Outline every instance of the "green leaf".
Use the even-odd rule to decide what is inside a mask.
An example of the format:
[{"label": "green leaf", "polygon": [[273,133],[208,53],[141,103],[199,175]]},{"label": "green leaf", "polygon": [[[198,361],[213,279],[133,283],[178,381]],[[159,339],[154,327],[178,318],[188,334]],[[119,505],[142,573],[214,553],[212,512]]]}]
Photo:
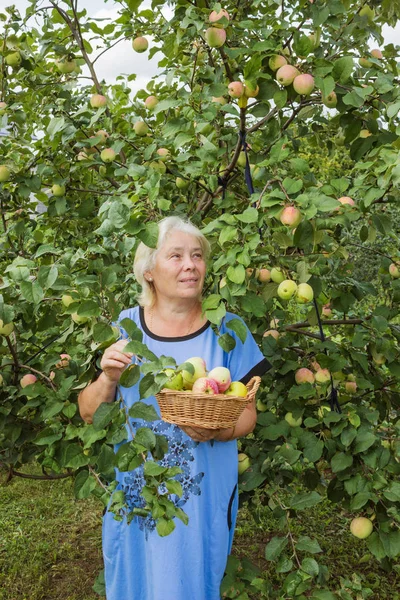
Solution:
[{"label": "green leaf", "polygon": [[82,467],[87,465],[90,461],[90,457],[83,454],[83,450],[81,446],[77,444],[71,444],[66,447],[64,458],[64,466],[67,468],[71,468],[76,470]]},{"label": "green leaf", "polygon": [[351,75],[353,71],[354,66],[353,61],[353,57],[349,56],[347,57],[343,57],[336,60],[333,68],[332,75],[335,81],[343,84],[347,82]]},{"label": "green leaf", "polygon": [[301,248],[305,248],[308,246],[313,244],[314,236],[314,230],[312,224],[308,221],[302,221],[297,227],[294,236],[293,240],[293,244],[297,247]]},{"label": "green leaf", "polygon": [[164,537],[167,536],[173,532],[175,528],[175,524],[173,520],[169,519],[161,518],[157,520],[156,527],[157,532],[160,537]]},{"label": "green leaf", "polygon": [[157,476],[162,474],[165,473],[168,468],[169,467],[164,467],[153,461],[149,460],[147,460],[144,464],[144,472],[145,476],[153,477],[157,477]]},{"label": "green leaf", "polygon": [[75,480],[74,485],[74,494],[77,499],[81,499],[88,498],[96,486],[96,482],[94,478],[90,474],[87,470],[83,470],[77,473]]},{"label": "green leaf", "polygon": [[239,214],[235,215],[236,219],[244,223],[256,223],[258,219],[258,212],[257,208],[249,207],[241,214]]},{"label": "green leaf", "polygon": [[245,280],[245,276],[246,274],[244,266],[240,264],[239,264],[235,266],[229,266],[226,273],[229,280],[237,284],[242,284]]},{"label": "green leaf", "polygon": [[145,399],[158,393],[162,388],[159,383],[157,383],[152,373],[147,373],[141,380],[139,386],[140,399]]},{"label": "green leaf", "polygon": [[98,431],[103,429],[118,415],[119,411],[119,407],[118,403],[112,402],[110,403],[106,402],[102,402],[99,406],[93,416],[93,425],[94,429]]},{"label": "green leaf", "polygon": [[56,117],[52,118],[47,128],[47,132],[49,135],[50,139],[54,139],[54,138],[58,132],[59,133],[63,129],[65,125],[65,121],[64,117]]},{"label": "green leaf", "polygon": [[146,427],[142,427],[137,429],[134,440],[137,443],[143,446],[148,450],[152,450],[156,444],[156,437],[153,431]]},{"label": "green leaf", "polygon": [[239,319],[237,317],[226,322],[226,326],[237,334],[237,335],[243,344],[244,343],[247,337],[247,330],[248,332],[246,325]]},{"label": "green leaf", "polygon": [[134,340],[142,341],[143,337],[143,333],[142,332],[139,328],[134,321],[128,318],[125,318],[120,321],[119,325],[123,328],[131,339]]},{"label": "green leaf", "polygon": [[139,365],[135,365],[131,364],[124,370],[120,378],[119,383],[122,387],[128,388],[133,386],[139,381],[140,377],[140,369]]},{"label": "green leaf", "polygon": [[384,490],[383,494],[389,501],[396,502],[400,502],[400,483],[393,481],[392,481],[386,490]]},{"label": "green leaf", "polygon": [[106,323],[103,322],[94,324],[93,333],[93,337],[94,341],[99,343],[108,341],[115,337],[115,333],[111,326]]},{"label": "green leaf", "polygon": [[371,447],[375,442],[378,438],[372,432],[367,432],[359,431],[356,438],[354,448],[354,453],[358,453],[363,452]]},{"label": "green leaf", "polygon": [[323,552],[318,542],[314,540],[307,536],[300,536],[296,544],[296,551],[301,552],[307,552],[313,554]]},{"label": "green leaf", "polygon": [[84,317],[88,317],[99,316],[101,313],[101,308],[98,303],[92,300],[87,300],[80,305],[77,311],[78,315]]},{"label": "green leaf", "polygon": [[268,561],[273,561],[277,560],[288,544],[288,540],[287,537],[273,537],[270,542],[266,545],[265,550],[265,559]]},{"label": "green leaf", "polygon": [[61,439],[62,435],[61,433],[55,431],[50,427],[46,427],[41,431],[33,441],[34,444],[39,445],[46,445],[50,446],[55,442]]},{"label": "green leaf", "polygon": [[350,509],[353,511],[357,511],[367,504],[367,503],[371,498],[371,494],[368,492],[358,492],[351,500],[350,505]]},{"label": "green leaf", "polygon": [[301,569],[306,573],[312,576],[312,577],[316,577],[318,575],[319,571],[319,566],[316,560],[312,558],[308,557],[304,559],[303,560],[301,564]]},{"label": "green leaf", "polygon": [[145,358],[150,361],[157,361],[158,357],[151,351],[147,347],[145,344],[137,340],[133,340],[127,344],[124,348],[124,352],[128,353],[132,353],[137,356]]},{"label": "green leaf", "polygon": [[135,402],[129,410],[129,416],[133,419],[141,419],[147,421],[152,421],[159,420],[160,418],[157,412],[153,406],[140,402]]},{"label": "green leaf", "polygon": [[224,351],[228,353],[235,348],[236,344],[235,340],[230,334],[226,333],[221,335],[218,338],[218,343]]},{"label": "green leaf", "polygon": [[169,493],[177,495],[178,497],[182,497],[183,491],[181,483],[179,481],[172,479],[165,481],[165,484]]},{"label": "green leaf", "polygon": [[314,492],[295,494],[290,500],[290,508],[297,510],[301,510],[312,507],[321,502],[323,498],[317,492],[313,491]]},{"label": "green leaf", "polygon": [[21,293],[24,299],[33,304],[39,304],[44,297],[44,292],[42,288],[37,281],[32,282],[30,281],[21,281],[20,284]]},{"label": "green leaf", "polygon": [[158,239],[158,227],[157,223],[150,222],[146,225],[145,229],[142,230],[137,233],[137,237],[147,246],[151,248],[156,248]]},{"label": "green leaf", "polygon": [[331,464],[332,472],[336,473],[345,470],[353,464],[353,458],[351,455],[343,453],[344,452],[339,452],[332,457]]}]

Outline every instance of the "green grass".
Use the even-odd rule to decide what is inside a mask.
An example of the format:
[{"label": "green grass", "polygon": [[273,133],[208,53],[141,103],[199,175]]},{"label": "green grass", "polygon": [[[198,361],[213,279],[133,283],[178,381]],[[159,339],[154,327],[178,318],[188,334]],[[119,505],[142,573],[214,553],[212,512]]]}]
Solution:
[{"label": "green grass", "polygon": [[[93,498],[78,501],[74,499],[71,480],[49,481],[26,480],[16,477],[9,484],[0,486],[0,600],[98,600],[99,596],[92,589],[95,578],[102,568],[101,545],[101,529],[102,505]],[[340,508],[334,507],[327,502],[322,502],[314,508],[300,512],[291,522],[292,536],[307,535],[318,540],[323,552],[315,558],[328,567],[330,573],[329,586],[332,590],[340,588],[341,578],[352,579],[354,573],[361,575],[363,587],[370,587],[373,591],[371,598],[379,600],[400,600],[400,564],[389,572],[385,572],[373,557],[369,556],[365,542],[353,538],[348,531],[349,517]],[[276,574],[274,563],[267,562],[264,557],[265,546],[274,535],[281,535],[278,521],[274,519],[269,508],[257,504],[258,519],[254,520],[247,505],[240,509],[234,544],[234,554],[240,558],[248,558],[257,565],[275,590],[279,590],[284,576]],[[5,482],[5,474],[0,472],[0,482]],[[357,598],[356,591],[349,590],[353,599]]]}]

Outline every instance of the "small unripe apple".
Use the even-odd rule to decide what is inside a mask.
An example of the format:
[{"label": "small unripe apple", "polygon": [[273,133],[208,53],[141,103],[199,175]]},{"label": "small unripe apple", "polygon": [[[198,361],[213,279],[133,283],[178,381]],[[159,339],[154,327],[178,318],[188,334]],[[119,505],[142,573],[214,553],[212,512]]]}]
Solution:
[{"label": "small unripe apple", "polygon": [[330,407],[326,405],[321,405],[323,406],[320,406],[317,413],[319,418],[322,419],[326,416],[327,413],[331,412],[331,408]]},{"label": "small unripe apple", "polygon": [[277,291],[278,296],[282,299],[284,300],[288,300],[293,296],[297,289],[297,285],[294,281],[290,280],[283,280],[279,285]]},{"label": "small unripe apple", "polygon": [[395,263],[392,263],[389,267],[389,273],[392,277],[397,279],[398,278],[400,277],[400,271],[398,267]]},{"label": "small unripe apple", "polygon": [[267,337],[271,336],[272,337],[277,341],[280,335],[279,332],[275,329],[271,329],[264,332],[263,337]]},{"label": "small unripe apple", "polygon": [[186,189],[189,185],[189,181],[184,179],[180,177],[177,177],[175,181],[176,187],[183,190]]},{"label": "small unripe apple", "polygon": [[228,94],[233,98],[239,98],[243,95],[244,91],[244,87],[242,83],[239,81],[233,81],[235,82],[231,82],[228,86]]},{"label": "small unripe apple", "polygon": [[83,151],[80,151],[77,156],[77,159],[78,161],[89,160],[91,159],[87,153]]},{"label": "small unripe apple", "polygon": [[170,151],[166,148],[159,148],[156,153],[159,157],[159,161],[160,160],[164,162],[170,158]]},{"label": "small unripe apple", "polygon": [[301,368],[296,371],[295,376],[295,380],[297,384],[308,383],[306,382],[313,384],[315,380],[315,379],[314,375],[310,369],[306,368]]},{"label": "small unripe apple", "polygon": [[65,186],[56,184],[54,184],[51,189],[53,195],[57,197],[60,197],[65,195]]},{"label": "small unripe apple", "polygon": [[172,369],[167,368],[164,372],[169,378],[169,379],[164,385],[165,388],[175,390],[182,390],[183,388],[183,382],[182,373],[177,373]]},{"label": "small unripe apple", "polygon": [[294,67],[290,65],[284,65],[278,69],[276,74],[276,78],[279,83],[284,86],[288,86],[292,84],[295,78],[300,75],[299,71]]},{"label": "small unripe apple", "polygon": [[269,282],[271,279],[271,274],[270,270],[266,269],[267,268],[263,268],[258,271],[258,275],[257,277],[260,282],[265,283]]},{"label": "small unripe apple", "polygon": [[3,101],[0,101],[0,116],[2,116],[4,114],[7,107],[7,103]]},{"label": "small unripe apple", "polygon": [[227,11],[223,9],[218,12],[218,13],[214,10],[210,13],[209,18],[209,22],[213,24],[215,28],[216,27],[223,27],[224,25],[218,22],[221,20],[225,18],[228,22],[229,20],[229,15]]},{"label": "small unripe apple", "polygon": [[371,136],[373,134],[367,129],[362,129],[359,134],[359,137],[364,139]]},{"label": "small unripe apple", "polygon": [[268,408],[268,405],[263,402],[261,401],[263,400],[258,399],[256,403],[256,407],[259,412],[266,412]]},{"label": "small unripe apple", "polygon": [[373,362],[377,365],[379,366],[383,365],[386,361],[386,358],[384,354],[377,352],[376,348],[372,348],[371,353]]},{"label": "small unripe apple", "polygon": [[286,206],[282,211],[279,217],[281,223],[288,226],[292,228],[296,227],[300,223],[302,219],[302,215],[299,209],[293,206]]},{"label": "small unripe apple", "polygon": [[194,368],[194,372],[193,376],[188,370],[182,370],[183,383],[184,389],[192,389],[194,382],[201,377],[206,377],[206,364],[204,360],[200,357],[192,357],[183,362],[190,363]]},{"label": "small unripe apple", "polygon": [[37,377],[35,375],[31,374],[26,374],[21,378],[20,383],[21,387],[24,388],[29,385],[31,385],[37,381]]},{"label": "small unripe apple", "polygon": [[273,55],[269,60],[269,67],[272,71],[276,71],[280,68],[286,65],[287,65],[287,61],[285,57],[280,55]]},{"label": "small unripe apple", "polygon": [[6,165],[0,165],[0,183],[8,181],[10,178],[10,171]]},{"label": "small unripe apple", "polygon": [[302,283],[298,285],[296,293],[296,298],[298,303],[303,304],[312,301],[314,297],[314,293],[312,288],[309,284],[305,283]]},{"label": "small unripe apple", "polygon": [[71,316],[72,320],[78,325],[87,323],[89,321],[89,317],[86,317],[78,315],[76,311],[75,313],[72,313]]},{"label": "small unripe apple", "polygon": [[238,474],[241,475],[250,467],[251,463],[250,458],[244,453],[239,453],[238,456]]},{"label": "small unripe apple", "polygon": [[332,315],[332,309],[330,308],[330,304],[325,304],[327,305],[323,305],[322,310],[322,315],[325,317],[331,317]]},{"label": "small unripe apple", "polygon": [[208,45],[212,48],[220,48],[225,43],[226,39],[226,31],[223,29],[215,27],[209,27],[205,33],[205,38]]},{"label": "small unripe apple", "polygon": [[9,66],[14,67],[12,68],[20,66],[22,59],[21,55],[19,51],[17,51],[12,53],[5,56],[5,63]]},{"label": "small unripe apple", "polygon": [[322,101],[325,106],[329,108],[335,108],[337,104],[337,96],[336,94],[333,90],[331,93],[325,96],[322,96]]},{"label": "small unripe apple", "polygon": [[133,50],[134,50],[139,53],[142,53],[146,51],[148,47],[148,41],[145,37],[141,36],[140,36],[133,39],[132,44]]},{"label": "small unripe apple", "polygon": [[74,71],[77,65],[75,60],[69,60],[66,59],[62,60],[57,60],[55,64],[60,73],[64,74],[68,74]]},{"label": "small unripe apple", "polygon": [[296,77],[293,81],[293,87],[295,91],[299,94],[304,95],[310,95],[314,89],[315,83],[313,76],[308,74],[301,74]]},{"label": "small unripe apple", "polygon": [[279,327],[280,319],[276,318],[274,318],[270,320],[270,324],[269,325],[271,329],[277,329]]},{"label": "small unripe apple", "polygon": [[0,319],[0,335],[9,336],[12,332],[14,330],[14,326],[13,322],[12,322],[5,324],[4,324],[3,320]]},{"label": "small unripe apple", "polygon": [[354,381],[347,381],[345,384],[345,391],[350,395],[352,395],[356,393],[357,389],[357,383]]},{"label": "small unripe apple", "polygon": [[279,284],[280,283],[285,279],[285,276],[283,272],[280,268],[274,267],[271,270],[271,280],[274,282]]},{"label": "small unripe apple", "polygon": [[374,21],[375,17],[375,10],[369,6],[368,5],[364,5],[359,12],[360,17],[367,17],[368,21],[371,23]]},{"label": "small unripe apple", "polygon": [[[338,202],[343,205],[355,206],[355,202],[352,198],[347,196],[343,196],[338,199]],[[335,210],[340,210],[340,207],[339,207]]]},{"label": "small unripe apple", "polygon": [[381,50],[379,49],[375,49],[371,50],[371,56],[377,59],[383,59],[383,54]]},{"label": "small unripe apple", "polygon": [[146,136],[148,132],[149,128],[147,124],[145,122],[141,121],[138,121],[134,123],[134,130],[137,136]]},{"label": "small unripe apple", "polygon": [[106,163],[109,163],[114,161],[116,157],[116,155],[115,151],[111,148],[104,148],[100,154],[101,160]]},{"label": "small unripe apple", "polygon": [[290,426],[291,427],[299,427],[302,423],[302,417],[294,418],[292,412],[288,412],[285,416],[285,420]]},{"label": "small unripe apple", "polygon": [[146,98],[144,102],[145,106],[148,110],[152,110],[155,108],[159,101],[156,96],[152,95]]},{"label": "small unripe apple", "polygon": [[321,384],[326,383],[330,381],[331,377],[330,373],[328,369],[324,368],[325,369],[320,369],[316,371],[315,376],[315,380],[316,382]]},{"label": "small unripe apple", "polygon": [[95,137],[99,137],[100,139],[98,143],[98,145],[104,145],[106,142],[109,136],[109,134],[104,130],[100,130],[96,132],[95,133]]},{"label": "small unripe apple", "polygon": [[212,100],[212,102],[222,105],[226,105],[227,103],[227,102],[226,98],[222,96],[218,97],[214,97],[213,95]]},{"label": "small unripe apple", "polygon": [[360,57],[358,61],[359,65],[363,68],[369,68],[373,66],[372,62],[366,58],[364,57]]},{"label": "small unripe apple", "polygon": [[373,524],[369,518],[363,517],[359,517],[353,519],[350,524],[350,530],[352,534],[356,537],[360,539],[366,539],[372,533],[373,529]]},{"label": "small unripe apple", "polygon": [[104,96],[100,94],[93,94],[91,97],[90,101],[90,105],[94,108],[99,108],[103,107],[107,105],[107,98]]},{"label": "small unripe apple", "polygon": [[154,170],[162,174],[165,174],[167,169],[165,164],[160,160],[156,161],[154,161],[150,162],[149,166]]},{"label": "small unripe apple", "polygon": [[69,354],[63,353],[61,354],[60,355],[60,361],[56,363],[56,368],[60,369],[63,368],[68,367],[69,363],[70,359],[71,361],[71,357]]},{"label": "small unripe apple", "polygon": [[254,85],[248,81],[245,80],[244,84],[244,94],[246,98],[253,98],[257,96],[259,92],[259,87],[258,85]]},{"label": "small unripe apple", "polygon": [[61,298],[62,304],[66,307],[67,307],[71,304],[76,301],[72,296],[68,294],[64,294]]}]

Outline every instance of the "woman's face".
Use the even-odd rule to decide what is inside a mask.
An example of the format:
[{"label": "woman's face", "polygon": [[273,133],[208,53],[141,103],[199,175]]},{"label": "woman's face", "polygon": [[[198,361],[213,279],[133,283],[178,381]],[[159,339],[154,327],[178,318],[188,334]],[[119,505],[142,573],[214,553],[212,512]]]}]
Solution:
[{"label": "woman's face", "polygon": [[178,299],[192,299],[201,297],[206,271],[206,267],[202,249],[198,239],[194,236],[180,231],[172,231],[167,237],[157,253],[155,267],[145,274],[146,279],[152,278],[158,300],[163,298],[171,300]]}]

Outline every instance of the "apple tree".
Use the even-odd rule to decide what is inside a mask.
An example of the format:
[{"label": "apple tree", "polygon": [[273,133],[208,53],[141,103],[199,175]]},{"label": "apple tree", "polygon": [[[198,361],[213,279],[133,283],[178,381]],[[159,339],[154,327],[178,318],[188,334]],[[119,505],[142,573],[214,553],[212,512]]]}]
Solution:
[{"label": "apple tree", "polygon": [[[156,464],[166,450],[162,436],[151,436],[147,428],[114,456],[112,445],[125,440],[128,415],[118,403],[100,406],[91,425],[83,424],[77,410],[77,393],[95,376],[101,352],[118,337],[114,324],[121,309],[135,304],[138,288],[131,269],[138,242],[155,247],[158,220],[170,214],[188,215],[213,244],[203,309],[216,331],[228,308],[244,318],[273,368],[265,377],[258,402],[259,416],[255,433],[240,443],[250,466],[239,476],[243,498],[258,497],[280,520],[283,529],[265,547],[265,557],[276,564],[285,598],[351,598],[343,586],[331,582],[317,543],[292,535],[289,517],[328,498],[351,514],[351,530],[387,570],[400,554],[399,302],[400,298],[399,204],[400,146],[398,47],[384,41],[381,27],[396,24],[400,9],[399,0],[229,1],[222,5],[203,0],[151,1],[117,1],[118,18],[96,21],[74,0],[50,0],[45,6],[32,0],[24,15],[11,6],[0,15],[0,144],[1,271],[0,300],[0,463],[10,478],[23,474],[25,465],[36,460],[44,478],[74,477],[77,498],[95,494],[107,503],[113,491],[113,469],[135,469],[149,450],[155,461],[148,461],[145,512],[154,514],[160,535],[172,533],[175,517],[185,519],[168,497],[155,493],[164,480],[170,495],[179,494],[174,472]],[[151,356],[131,322],[124,325],[141,366],[126,371],[124,386],[140,381],[143,401],[129,417],[155,419],[144,400],[163,385],[168,358]],[[223,597],[276,597],[266,581],[231,562],[223,586]],[[104,81],[98,76],[97,59],[123,43],[132,57],[132,72],[124,74],[115,63],[115,82]],[[136,67],[155,55],[160,72],[141,89],[133,89]],[[228,352],[236,341],[225,334],[219,342]],[[124,509],[124,498],[114,493],[114,510]],[[288,493],[285,505],[279,500],[281,489]],[[231,328],[242,335],[237,321]]]}]

